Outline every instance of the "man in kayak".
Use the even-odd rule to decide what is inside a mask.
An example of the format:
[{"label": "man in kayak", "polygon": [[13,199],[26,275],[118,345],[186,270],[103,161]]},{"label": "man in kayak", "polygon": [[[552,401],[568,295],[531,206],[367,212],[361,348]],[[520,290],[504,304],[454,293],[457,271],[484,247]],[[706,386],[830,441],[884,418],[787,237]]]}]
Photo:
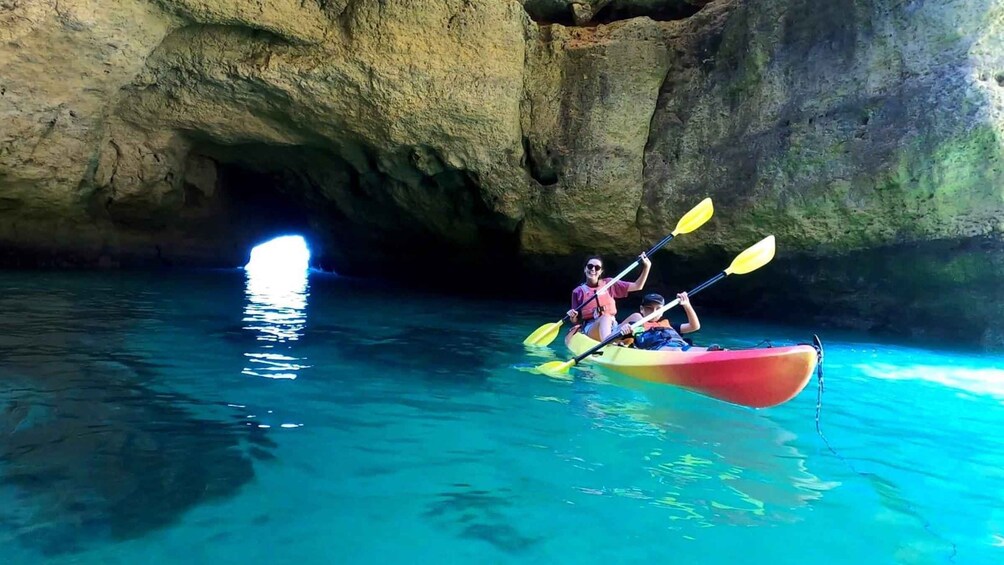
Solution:
[{"label": "man in kayak", "polygon": [[589,257],[584,266],[584,282],[573,290],[571,300],[572,309],[567,313],[572,325],[581,323],[580,331],[598,341],[605,340],[616,328],[616,299],[626,297],[628,293],[640,290],[644,287],[651,267],[651,262],[644,252],[639,257],[643,270],[634,282],[617,281],[603,293],[593,299],[597,291],[609,282],[611,278],[599,278],[603,272],[603,259],[597,255]]},{"label": "man in kayak", "polygon": [[[677,296],[687,315],[687,322],[677,325],[671,324],[669,320],[660,316],[643,324],[640,332],[634,336],[634,346],[640,349],[665,350],[681,350],[685,351],[691,349],[691,344],[681,335],[695,332],[700,329],[700,322],[686,292],[681,292]],[[625,320],[619,328],[620,333],[625,336],[630,336],[632,332],[631,325],[651,314],[665,304],[665,298],[656,292],[644,296],[638,313],[634,313]]]}]

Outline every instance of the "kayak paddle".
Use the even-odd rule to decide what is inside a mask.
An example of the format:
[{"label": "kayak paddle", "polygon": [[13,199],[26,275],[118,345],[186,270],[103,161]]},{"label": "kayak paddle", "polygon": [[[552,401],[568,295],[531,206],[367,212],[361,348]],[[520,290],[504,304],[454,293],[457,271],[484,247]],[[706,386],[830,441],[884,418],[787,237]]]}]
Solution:
[{"label": "kayak paddle", "polygon": [[[728,268],[688,292],[688,296],[694,295],[731,274],[746,274],[759,268],[771,261],[775,254],[775,237],[771,235],[745,250],[736,257]],[[537,367],[537,371],[544,373],[565,373],[574,365],[616,340],[624,336],[617,330],[600,343],[582,354],[566,362],[558,361],[553,361],[542,364]],[[645,323],[660,316],[666,311],[678,305],[678,298],[661,307],[652,313],[631,325],[632,331],[641,326]]]},{"label": "kayak paddle", "polygon": [[[710,198],[706,198],[680,219],[674,231],[654,246],[645,254],[649,257],[671,241],[676,235],[692,232],[708,221],[712,216],[714,211],[712,202]],[[534,346],[547,346],[556,338],[563,323],[569,320],[568,314],[557,322],[542,325],[533,332],[523,341],[523,345]],[[588,301],[577,308],[577,312],[581,314],[582,309],[640,264],[638,259],[598,290]]]}]

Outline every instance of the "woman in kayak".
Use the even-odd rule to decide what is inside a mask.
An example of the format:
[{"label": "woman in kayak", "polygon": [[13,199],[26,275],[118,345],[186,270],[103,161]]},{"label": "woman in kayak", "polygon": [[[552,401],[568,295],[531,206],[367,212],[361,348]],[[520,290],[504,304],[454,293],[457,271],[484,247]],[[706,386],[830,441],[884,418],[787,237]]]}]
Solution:
[{"label": "woman in kayak", "polygon": [[[641,349],[673,349],[688,350],[692,346],[681,335],[698,331],[701,327],[699,319],[692,305],[686,292],[682,292],[677,295],[679,303],[685,310],[687,317],[687,322],[677,325],[671,324],[669,320],[660,316],[654,319],[643,323],[641,333],[635,336],[634,345]],[[631,325],[650,315],[665,304],[665,299],[660,294],[652,293],[644,297],[638,313],[634,313],[625,319],[619,330],[622,335],[628,336],[632,334]]]},{"label": "woman in kayak", "polygon": [[590,256],[584,266],[584,282],[572,291],[571,303],[572,309],[567,313],[572,325],[582,323],[580,330],[590,337],[599,341],[605,339],[613,332],[616,325],[616,299],[626,297],[628,293],[640,290],[644,287],[651,267],[651,262],[644,252],[639,257],[642,267],[642,272],[634,282],[618,281],[599,296],[593,298],[598,290],[609,282],[611,278],[600,278],[603,271],[603,259],[599,256]]}]

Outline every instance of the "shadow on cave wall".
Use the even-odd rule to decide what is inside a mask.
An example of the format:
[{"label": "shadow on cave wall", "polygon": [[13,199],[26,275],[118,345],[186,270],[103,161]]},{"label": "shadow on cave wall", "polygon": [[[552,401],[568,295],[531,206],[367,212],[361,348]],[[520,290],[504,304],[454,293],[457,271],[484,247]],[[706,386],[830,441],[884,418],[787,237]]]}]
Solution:
[{"label": "shadow on cave wall", "polygon": [[[1004,277],[1004,244],[984,237],[960,240],[910,243],[821,257],[788,254],[776,258],[769,264],[750,274],[730,277],[694,298],[694,305],[705,311],[726,316],[785,322],[815,331],[838,328],[913,339],[978,344],[991,349],[1000,349],[1004,344],[1004,336],[999,320],[1003,314],[1004,294],[1000,282]],[[706,260],[669,254],[659,261],[668,267],[655,274],[653,284],[667,290],[688,288],[710,277],[717,266],[728,265],[733,257],[722,252],[710,254]]]},{"label": "shadow on cave wall", "polygon": [[[699,312],[727,317],[784,322],[813,331],[844,329],[928,341],[977,344],[988,350],[1004,350],[1004,285],[1004,243],[990,238],[973,238],[947,241],[916,242],[819,257],[782,252],[769,264],[749,274],[730,276],[704,291],[692,300]],[[670,296],[697,286],[729,265],[736,254],[714,246],[701,253],[681,255],[667,248],[656,255],[645,290]],[[536,292],[527,295],[565,304],[573,287],[581,282],[582,265],[587,254],[575,257],[539,257],[528,259],[527,270],[543,273],[535,278]],[[605,257],[608,273],[617,273],[635,257]],[[630,295],[617,310],[627,312],[636,310],[641,295]],[[624,279],[635,280],[638,268]],[[678,309],[671,317],[682,315]]]},{"label": "shadow on cave wall", "polygon": [[659,21],[669,21],[686,19],[694,15],[706,4],[713,0],[584,0],[524,0],[523,5],[531,19],[542,25],[550,24],[590,26],[600,24],[605,24],[637,17],[646,17]]}]

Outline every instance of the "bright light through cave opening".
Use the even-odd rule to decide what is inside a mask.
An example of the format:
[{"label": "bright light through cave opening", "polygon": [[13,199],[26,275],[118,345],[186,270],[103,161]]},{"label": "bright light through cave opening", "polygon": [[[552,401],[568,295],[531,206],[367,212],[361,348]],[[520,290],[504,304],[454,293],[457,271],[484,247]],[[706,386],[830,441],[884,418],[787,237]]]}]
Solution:
[{"label": "bright light through cave opening", "polygon": [[244,267],[246,271],[255,272],[287,273],[294,272],[301,273],[309,268],[310,251],[303,237],[295,235],[278,237],[257,246],[252,249],[249,262]]},{"label": "bright light through cave opening", "polygon": [[244,267],[246,278],[246,297],[242,328],[256,334],[255,346],[245,352],[246,365],[242,373],[249,376],[277,379],[296,379],[302,369],[308,368],[307,360],[298,353],[295,344],[302,336],[307,324],[307,303],[309,296],[309,266],[310,252],[304,239],[299,236],[282,236],[259,245],[252,250],[249,262]]}]

